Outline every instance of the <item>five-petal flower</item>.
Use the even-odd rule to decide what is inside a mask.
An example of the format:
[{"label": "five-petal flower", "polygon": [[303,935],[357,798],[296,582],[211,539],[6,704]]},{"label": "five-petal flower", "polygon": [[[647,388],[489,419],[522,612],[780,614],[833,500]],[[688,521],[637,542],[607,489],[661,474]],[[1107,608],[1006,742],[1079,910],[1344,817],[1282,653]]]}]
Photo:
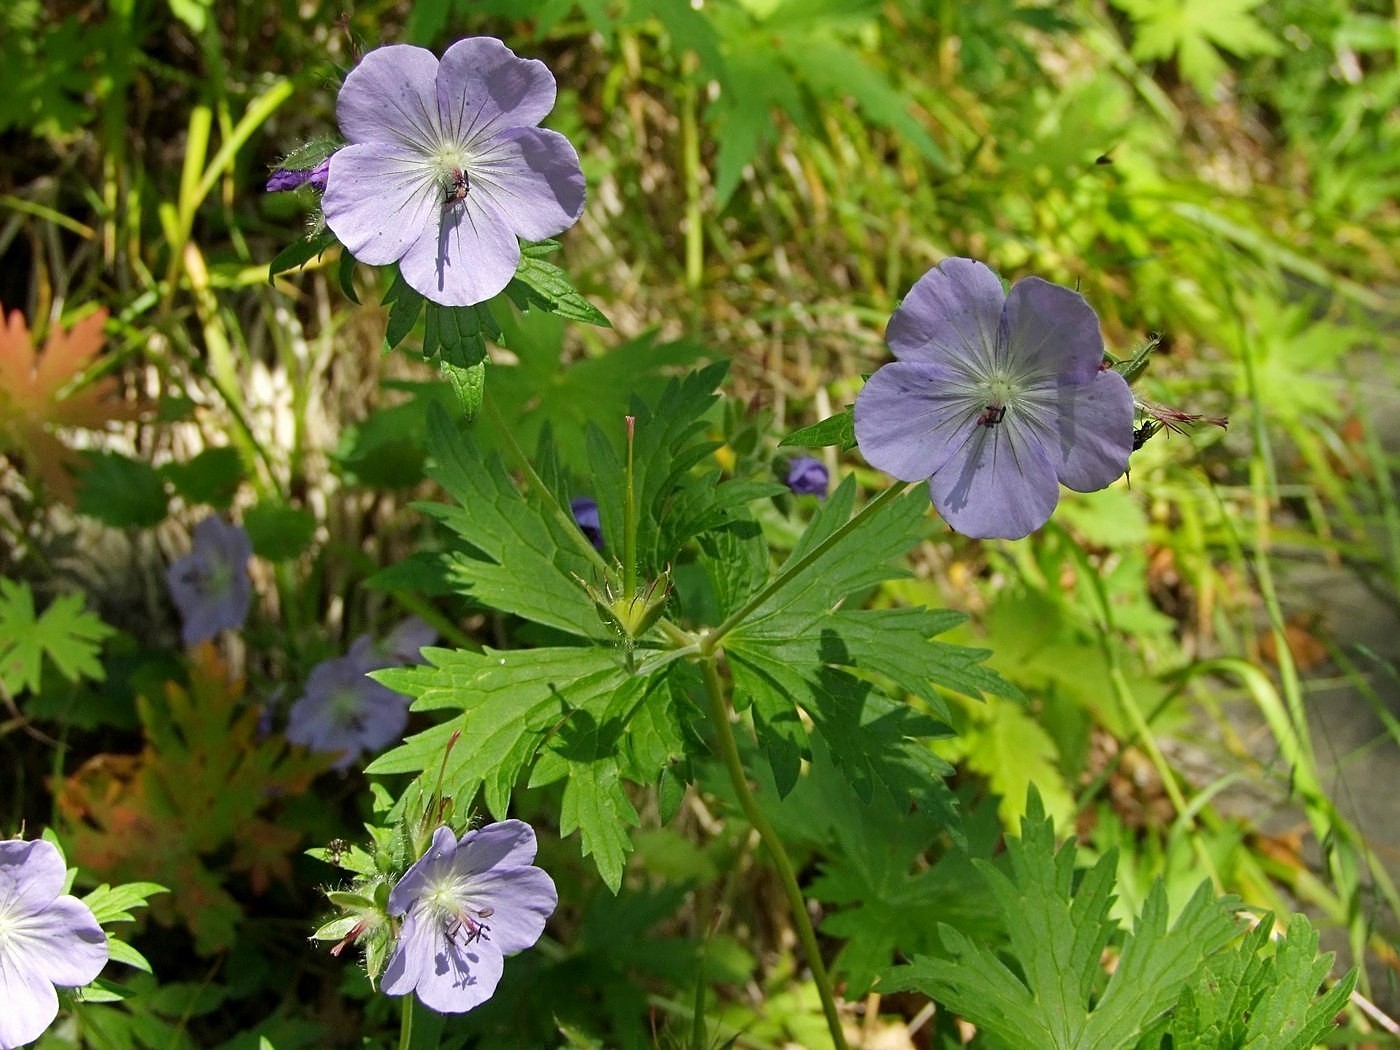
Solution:
[{"label": "five-petal flower", "polygon": [[468,1011],[492,996],[503,971],[503,957],[534,946],[559,900],[550,875],[532,864],[537,850],[535,835],[529,824],[511,819],[468,831],[459,840],[447,826],[437,828],[428,851],[410,867],[389,894],[389,913],[405,917],[381,986],[387,995],[416,994],[424,1005],[443,1014]]},{"label": "five-petal flower", "polygon": [[221,630],[241,628],[247,616],[253,594],[247,563],[252,554],[251,540],[243,529],[216,516],[209,516],[194,527],[192,551],[171,564],[167,572],[167,585],[183,620],[182,637],[184,644],[191,645],[211,639]]},{"label": "five-petal flower", "polygon": [[1103,368],[1103,344],[1097,315],[1079,293],[1031,276],[1005,292],[998,277],[980,261],[948,258],[919,279],[890,320],[886,338],[897,360],[878,369],[855,400],[855,433],[862,453],[870,464],[905,481],[928,479],[932,503],[954,529],[978,538],[1021,538],[1045,524],[1058,501],[1060,484],[1084,493],[1106,487],[1126,471],[1133,440],[1133,397],[1121,374]]},{"label": "five-petal flower", "polygon": [[391,45],[371,51],[348,75],[338,97],[337,117],[348,144],[332,155],[322,207],[327,224],[355,258],[374,266],[396,262],[406,283],[428,299],[444,306],[467,306],[490,299],[510,282],[521,256],[518,237],[535,242],[566,230],[581,216],[586,189],[577,154],[564,136],[536,126],[553,107],[557,86],[542,62],[518,58],[505,44],[491,37],[458,40],[438,60],[430,51],[407,45]]},{"label": "five-petal flower", "polygon": [[59,1007],[55,987],[80,987],[94,980],[109,959],[108,940],[89,907],[64,891],[67,873],[59,850],[49,841],[0,840],[0,1050],[10,1050],[36,1040],[55,1019]]}]

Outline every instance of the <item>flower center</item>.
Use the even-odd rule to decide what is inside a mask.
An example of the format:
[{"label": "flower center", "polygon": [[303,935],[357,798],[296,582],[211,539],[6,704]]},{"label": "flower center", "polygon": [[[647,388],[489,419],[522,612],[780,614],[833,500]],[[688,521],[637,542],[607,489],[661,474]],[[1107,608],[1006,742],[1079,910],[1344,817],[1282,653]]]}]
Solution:
[{"label": "flower center", "polygon": [[490,928],[484,921],[495,912],[490,906],[475,907],[465,881],[457,876],[449,876],[433,885],[422,899],[425,905],[431,909],[436,921],[443,923],[447,938],[464,946],[488,937]]}]

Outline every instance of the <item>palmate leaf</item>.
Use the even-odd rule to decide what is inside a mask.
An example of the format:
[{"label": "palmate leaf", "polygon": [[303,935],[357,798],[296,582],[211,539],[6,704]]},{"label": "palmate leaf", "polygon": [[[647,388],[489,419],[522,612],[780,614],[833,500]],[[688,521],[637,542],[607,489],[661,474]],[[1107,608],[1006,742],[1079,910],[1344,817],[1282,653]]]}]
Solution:
[{"label": "palmate leaf", "polygon": [[1133,18],[1137,35],[1133,48],[1134,57],[1140,59],[1165,58],[1176,55],[1183,76],[1201,93],[1208,95],[1225,66],[1218,48],[1242,56],[1278,53],[1281,44],[1252,13],[1264,0],[1112,0],[1113,4],[1126,12]]},{"label": "palmate leaf", "polygon": [[485,458],[475,443],[461,435],[443,410],[434,404],[428,411],[428,438],[433,464],[427,471],[459,505],[419,504],[417,508],[439,519],[470,547],[446,557],[447,573],[462,593],[487,606],[580,636],[601,640],[612,640],[579,580],[591,580],[597,571],[579,545],[583,541],[571,524],[558,520],[541,492],[520,492],[496,456]]},{"label": "palmate leaf", "polygon": [[1033,1046],[1050,1050],[1114,1050],[1130,1048],[1173,1006],[1186,984],[1207,959],[1236,935],[1232,900],[1214,901],[1204,883],[1169,928],[1165,888],[1160,881],[1153,886],[1133,933],[1126,940],[1116,969],[1097,1005],[1091,1005],[1093,989],[1101,977],[1100,955],[1116,929],[1109,917],[1116,853],[1108,853],[1076,881],[1074,842],[1054,851],[1053,828],[1035,791],[1031,791],[1020,839],[1007,840],[1008,874],[984,861],[975,862],[990,886],[1008,934],[1007,952],[1019,968],[1012,970],[989,944],[974,942],[950,927],[939,927],[948,957],[916,956],[912,964],[887,971],[880,990],[919,990],[969,1019],[996,1045],[1011,1048]]},{"label": "palmate leaf", "polygon": [[42,667],[45,655],[69,682],[75,683],[85,678],[99,682],[106,677],[98,658],[103,640],[116,632],[97,616],[83,609],[83,596],[76,594],[58,595],[41,615],[36,615],[32,592],[27,585],[0,577],[0,681],[10,696],[26,691],[38,692],[42,681]]}]

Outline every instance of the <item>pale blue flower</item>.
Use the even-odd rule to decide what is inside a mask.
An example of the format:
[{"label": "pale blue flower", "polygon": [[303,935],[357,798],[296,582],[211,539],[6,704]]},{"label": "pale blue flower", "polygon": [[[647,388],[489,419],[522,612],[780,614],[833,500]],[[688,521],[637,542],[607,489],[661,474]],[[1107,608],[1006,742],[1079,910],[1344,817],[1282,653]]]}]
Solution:
[{"label": "pale blue flower", "polygon": [[438,827],[426,854],[414,863],[390,892],[388,908],[391,915],[405,917],[381,985],[386,994],[398,996],[414,993],[425,1006],[442,1013],[461,1013],[481,1004],[493,995],[503,971],[503,957],[534,946],[557,904],[557,893],[550,875],[532,864],[536,854],[536,836],[528,824],[518,820],[508,820],[465,832],[458,840],[449,827]]},{"label": "pale blue flower", "polygon": [[975,538],[1021,538],[1045,524],[1058,501],[1060,484],[1084,493],[1106,487],[1125,472],[1133,443],[1133,397],[1122,375],[1104,367],[1103,344],[1097,315],[1079,293],[1031,276],[1005,292],[998,277],[982,263],[956,258],[946,260],[919,279],[890,320],[886,338],[897,360],[878,369],[855,400],[855,434],[863,455],[872,465],[905,481],[928,480],[932,503],[953,528]]},{"label": "pale blue flower", "polygon": [[0,1050],[12,1050],[38,1039],[58,1015],[58,998],[54,987],[81,987],[94,981],[109,959],[108,940],[88,905],[63,892],[68,876],[59,850],[49,841],[0,840]]},{"label": "pale blue flower", "polygon": [[815,495],[820,499],[824,499],[828,493],[829,481],[829,473],[825,465],[816,458],[803,456],[793,459],[789,465],[785,483],[795,495]]},{"label": "pale blue flower", "polygon": [[182,640],[188,646],[214,638],[221,630],[240,628],[245,621],[251,604],[252,586],[247,564],[252,554],[251,540],[243,529],[216,516],[209,516],[194,527],[191,552],[174,562],[167,571],[167,582],[173,600],[183,619]]}]

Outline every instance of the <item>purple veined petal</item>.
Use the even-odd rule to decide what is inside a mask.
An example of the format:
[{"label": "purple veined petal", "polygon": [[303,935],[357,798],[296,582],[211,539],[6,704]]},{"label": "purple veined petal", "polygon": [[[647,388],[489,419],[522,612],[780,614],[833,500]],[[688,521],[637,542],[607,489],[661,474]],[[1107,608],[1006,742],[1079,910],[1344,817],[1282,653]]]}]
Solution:
[{"label": "purple veined petal", "polygon": [[4,1009],[0,1009],[0,1047],[11,1048],[24,1046],[36,1040],[52,1024],[58,1013],[58,1000],[54,986],[35,971],[22,965],[12,965],[0,954],[0,1003],[4,1003]]},{"label": "purple veined petal", "polygon": [[926,273],[918,280],[892,316],[886,330],[886,341],[899,360],[941,363],[962,372],[974,370],[986,371],[996,346],[1006,295],[996,274],[987,265],[968,259],[950,257]]},{"label": "purple veined petal", "polygon": [[440,925],[434,939],[438,949],[434,954],[432,964],[421,972],[415,990],[418,997],[424,1005],[441,1013],[458,1013],[470,1010],[484,1002],[494,994],[503,973],[503,955],[489,938],[465,944],[447,937]]},{"label": "purple veined petal", "polygon": [[504,289],[514,274],[520,259],[520,247],[509,218],[483,194],[470,192],[464,201],[442,213],[440,230],[436,222],[400,259],[400,272],[409,285],[428,299],[443,306],[467,306],[486,301]]},{"label": "purple veined petal", "polygon": [[1104,349],[1099,320],[1094,310],[1079,293],[1036,277],[1029,277],[1016,282],[1007,298],[1004,316],[1005,341],[1013,368],[1020,375],[1033,377],[1052,376],[1063,382],[1088,383],[1101,367]]},{"label": "purple veined petal", "polygon": [[370,51],[347,76],[337,98],[337,119],[342,132],[350,143],[377,142],[434,147],[441,136],[436,90],[440,62],[429,50],[409,45],[390,45]]},{"label": "purple veined petal", "polygon": [[24,933],[25,951],[32,951],[32,967],[45,980],[62,987],[81,987],[93,981],[106,965],[109,957],[108,940],[90,908],[75,897],[64,895],[52,901],[44,910],[40,921],[34,921]]},{"label": "purple veined petal", "polygon": [[556,95],[556,81],[545,64],[537,60],[520,58],[501,41],[490,37],[474,37],[457,41],[444,52],[435,79],[435,97],[442,126],[456,143],[478,142],[508,128],[537,125],[554,106]]},{"label": "purple veined petal", "polygon": [[435,830],[428,850],[412,864],[391,890],[388,902],[388,910],[391,915],[401,915],[408,912],[417,896],[421,894],[438,869],[452,866],[457,846],[457,839],[450,828],[444,825]]},{"label": "purple veined petal", "polygon": [[508,219],[511,230],[522,239],[536,241],[559,234],[574,224],[582,214],[586,195],[585,182],[576,151],[564,136],[554,131],[530,127],[506,131],[492,140],[487,149],[473,159],[471,192],[487,196]]},{"label": "purple veined petal", "polygon": [[343,147],[331,158],[326,190],[321,203],[328,226],[357,260],[374,266],[398,261],[419,242],[435,243],[444,192],[434,172],[421,155],[399,145],[366,143]]},{"label": "purple veined petal", "polygon": [[938,470],[980,429],[975,422],[984,409],[984,396],[969,384],[967,375],[946,366],[921,360],[892,362],[878,369],[857,396],[854,409],[854,431],[862,454],[871,465],[905,481],[924,480]]},{"label": "purple veined petal", "polygon": [[393,996],[399,996],[411,994],[422,978],[424,971],[431,965],[433,957],[432,932],[431,927],[436,924],[426,920],[423,914],[416,912],[407,916],[400,928],[399,936],[383,976],[381,986],[384,993]]},{"label": "purple veined petal", "polygon": [[1051,461],[1039,439],[1030,428],[1008,419],[1000,425],[976,427],[974,435],[947,460],[929,480],[930,497],[935,507],[953,529],[970,537],[1016,539],[1029,535],[1047,521],[1059,500],[1059,488]]},{"label": "purple veined petal", "polygon": [[503,954],[512,954],[531,948],[542,935],[547,920],[558,905],[557,889],[551,877],[542,869],[532,866],[519,868],[497,868],[471,877],[471,893],[474,898],[487,904],[493,911],[487,920],[490,930],[488,935]]},{"label": "purple veined petal", "polygon": [[537,851],[537,839],[531,826],[521,820],[509,819],[465,832],[459,847],[467,850],[468,871],[482,872],[495,867],[516,868],[532,865]]},{"label": "purple veined petal", "polygon": [[1130,388],[1122,376],[1114,370],[1099,371],[1089,383],[1067,385],[1061,389],[1057,434],[1045,442],[1060,482],[1075,491],[1092,492],[1108,486],[1126,471],[1133,442],[1134,401]]},{"label": "purple veined petal", "polygon": [[40,910],[56,899],[62,893],[66,879],[66,869],[58,849],[46,840],[0,840],[0,907],[28,910]]}]

